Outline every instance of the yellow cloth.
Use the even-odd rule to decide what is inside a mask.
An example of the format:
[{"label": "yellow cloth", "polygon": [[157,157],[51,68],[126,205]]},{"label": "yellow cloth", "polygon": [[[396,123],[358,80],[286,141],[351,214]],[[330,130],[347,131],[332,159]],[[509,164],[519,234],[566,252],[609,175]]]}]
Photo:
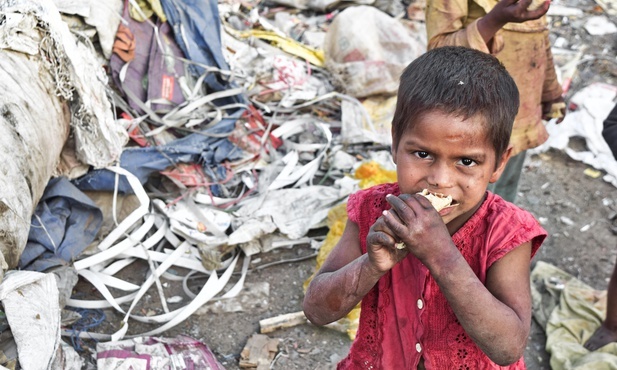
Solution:
[{"label": "yellow cloth", "polygon": [[592,335],[600,325],[606,314],[606,291],[595,290],[567,273],[550,264],[538,261],[531,273],[533,306],[534,317],[539,324],[545,328],[547,338],[546,349],[551,355],[550,363],[552,369],[561,370],[600,370],[617,369],[617,343],[610,343],[592,353],[582,346]]},{"label": "yellow cloth", "polygon": [[[317,263],[314,274],[305,281],[303,285],[305,291],[313,278],[325,260],[328,255],[338,242],[343,233],[347,220],[346,203],[342,203],[329,210],[328,214],[327,223],[329,231],[324,242],[320,248],[316,259]],[[385,169],[376,162],[372,161],[368,161],[361,164],[354,173],[354,177],[361,180],[359,184],[360,188],[365,189],[371,186],[384,183],[396,182],[396,171]],[[346,332],[351,340],[354,340],[357,332],[360,314],[360,304],[359,304],[343,318],[338,321],[333,327]]]},{"label": "yellow cloth", "polygon": [[542,120],[541,103],[555,100],[561,96],[562,91],[555,72],[545,17],[519,24],[510,23],[505,25],[494,37],[487,46],[477,28],[477,21],[485,15],[498,3],[494,0],[428,0],[426,10],[426,24],[429,49],[449,45],[470,47],[496,56],[504,65],[515,81],[520,92],[520,103],[519,112],[515,120],[511,141],[514,155],[524,150],[536,147],[545,142],[548,136]]}]

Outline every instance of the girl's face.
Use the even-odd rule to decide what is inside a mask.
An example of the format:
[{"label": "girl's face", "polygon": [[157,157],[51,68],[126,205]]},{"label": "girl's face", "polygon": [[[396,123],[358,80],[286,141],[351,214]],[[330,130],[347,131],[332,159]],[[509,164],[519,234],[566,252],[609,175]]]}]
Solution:
[{"label": "girl's face", "polygon": [[393,158],[397,166],[398,181],[401,193],[413,194],[427,189],[431,192],[450,195],[458,206],[445,209],[439,212],[452,235],[466,222],[482,203],[488,184],[497,181],[510,155],[510,147],[497,164],[495,157],[495,150],[488,138],[483,122],[484,118],[479,115],[466,119],[436,110],[426,113],[409,129],[400,137],[396,149],[393,148]]}]

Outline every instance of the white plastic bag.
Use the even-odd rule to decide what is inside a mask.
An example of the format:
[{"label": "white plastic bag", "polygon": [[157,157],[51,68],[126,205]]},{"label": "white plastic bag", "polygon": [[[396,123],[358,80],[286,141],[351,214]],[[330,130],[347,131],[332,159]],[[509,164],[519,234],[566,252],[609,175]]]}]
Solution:
[{"label": "white plastic bag", "polygon": [[395,94],[398,88],[400,74],[407,65],[426,50],[426,46],[421,43],[421,37],[416,38],[412,37],[411,30],[407,28],[400,22],[381,11],[371,6],[358,6],[348,8],[336,16],[327,33],[324,44],[324,48],[326,59],[326,68],[332,73],[335,85],[345,93],[358,98],[379,94]]}]

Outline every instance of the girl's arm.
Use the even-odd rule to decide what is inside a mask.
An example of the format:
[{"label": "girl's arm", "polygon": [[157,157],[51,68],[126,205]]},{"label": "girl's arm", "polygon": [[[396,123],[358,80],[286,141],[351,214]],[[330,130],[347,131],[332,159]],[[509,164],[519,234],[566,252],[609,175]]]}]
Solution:
[{"label": "girl's arm", "polygon": [[457,249],[454,257],[448,263],[426,260],[427,266],[455,313],[461,325],[482,351],[494,362],[503,366],[516,362],[523,356],[529,333],[531,321],[531,300],[529,271],[531,255],[531,242],[527,242],[514,249],[492,265],[488,271],[484,287]]},{"label": "girl's arm", "polygon": [[517,361],[523,356],[530,328],[531,312],[530,276],[531,242],[524,243],[512,250],[491,266],[487,272],[485,286],[478,278],[452,240],[446,226],[428,200],[422,196],[405,194],[398,197],[388,195],[387,200],[392,206],[392,210],[383,215],[386,225],[392,230],[392,234],[400,237],[407,247],[429,270],[466,332],[490,359],[500,365],[508,365]]},{"label": "girl's arm", "polygon": [[395,240],[390,236],[392,234],[386,226],[381,216],[370,229],[367,238],[368,253],[363,254],[361,250],[358,225],[348,220],[342,237],[327,257],[321,268],[311,282],[306,292],[303,304],[304,313],[313,324],[324,325],[335,321],[347,315],[362,299],[385,273],[391,269],[396,263],[406,256],[409,252],[395,248]]}]

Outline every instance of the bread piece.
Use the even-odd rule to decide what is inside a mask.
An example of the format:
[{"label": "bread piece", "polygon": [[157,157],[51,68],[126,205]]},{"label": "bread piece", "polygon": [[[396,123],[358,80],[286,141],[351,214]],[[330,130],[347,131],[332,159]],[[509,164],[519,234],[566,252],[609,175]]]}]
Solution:
[{"label": "bread piece", "polygon": [[532,11],[537,9],[543,5],[546,0],[532,0],[531,4],[529,5],[527,9],[528,11]]},{"label": "bread piece", "polygon": [[443,209],[447,207],[452,205],[452,198],[450,195],[446,195],[439,193],[430,193],[427,189],[423,189],[421,192],[417,193],[427,198],[438,212]]}]

